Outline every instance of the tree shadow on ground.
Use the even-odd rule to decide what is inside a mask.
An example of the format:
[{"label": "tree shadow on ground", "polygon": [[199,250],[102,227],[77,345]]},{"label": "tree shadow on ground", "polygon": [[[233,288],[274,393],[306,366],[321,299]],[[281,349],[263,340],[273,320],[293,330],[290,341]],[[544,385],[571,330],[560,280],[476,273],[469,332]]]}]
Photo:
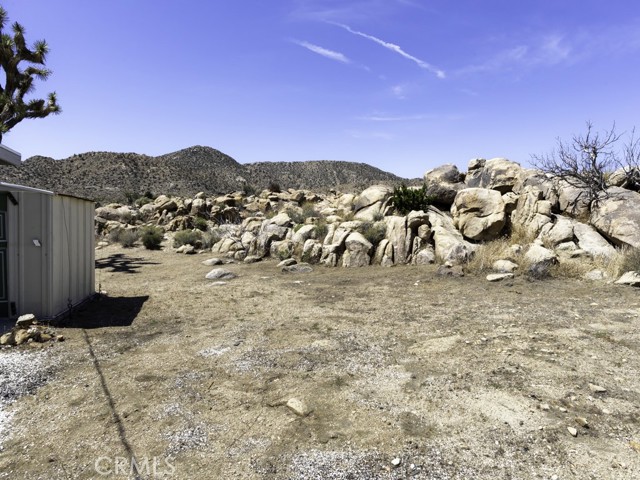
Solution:
[{"label": "tree shadow on ground", "polygon": [[152,262],[140,257],[128,257],[122,253],[118,253],[105,258],[96,260],[95,264],[97,269],[110,269],[111,272],[128,273],[137,273],[140,268],[145,265],[156,265],[160,263],[156,262]]},{"label": "tree shadow on ground", "polygon": [[119,327],[130,326],[136,318],[149,296],[125,297],[109,297],[100,295],[96,295],[94,299],[73,313],[68,317],[59,323],[59,327],[90,329],[108,327]]}]

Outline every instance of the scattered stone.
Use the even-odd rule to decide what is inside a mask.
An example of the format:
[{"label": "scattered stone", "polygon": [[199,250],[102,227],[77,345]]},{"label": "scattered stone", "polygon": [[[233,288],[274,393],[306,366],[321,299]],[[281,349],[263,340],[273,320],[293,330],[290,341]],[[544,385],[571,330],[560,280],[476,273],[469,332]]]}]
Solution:
[{"label": "scattered stone", "polygon": [[203,265],[208,266],[214,266],[223,264],[223,262],[221,259],[217,258],[210,258],[212,259],[208,259],[202,262]]},{"label": "scattered stone", "polygon": [[542,411],[549,411],[550,409],[550,405],[546,403],[542,403],[540,407]]},{"label": "scattered stone", "polygon": [[221,286],[226,285],[229,283],[225,281],[215,281],[210,283],[209,286]]},{"label": "scattered stone", "polygon": [[503,260],[498,260],[493,263],[492,268],[495,271],[501,273],[513,273],[519,266],[515,263],[509,260]]},{"label": "scattered stone", "polygon": [[496,282],[501,281],[506,279],[510,279],[514,277],[514,273],[497,273],[495,274],[491,274],[487,275],[486,279],[490,282]]},{"label": "scattered stone", "polygon": [[176,251],[176,253],[187,254],[187,255],[194,254],[195,254],[196,251],[194,246],[189,244],[187,244],[180,246]]},{"label": "scattered stone", "polygon": [[236,274],[226,269],[222,268],[215,268],[208,273],[204,278],[212,280],[233,279],[237,277]]},{"label": "scattered stone", "polygon": [[401,462],[401,459],[397,457],[391,461],[391,464],[394,468],[400,466]]},{"label": "scattered stone", "polygon": [[15,344],[14,333],[13,331],[6,333],[0,337],[0,346],[12,345]]},{"label": "scattered stone", "polygon": [[30,334],[28,330],[21,329],[16,332],[15,331],[14,341],[15,345],[20,345],[26,342],[27,342],[30,337]]},{"label": "scattered stone", "polygon": [[567,429],[570,434],[574,437],[577,437],[578,435],[578,430],[576,428],[572,427],[568,427]]},{"label": "scattered stone", "polygon": [[290,258],[283,260],[279,263],[277,265],[278,269],[279,268],[285,267],[297,264],[297,261],[293,258]]},{"label": "scattered stone", "polygon": [[589,386],[589,390],[590,389],[592,393],[605,393],[607,392],[606,388],[603,387],[595,384],[591,384],[590,382]]},{"label": "scattered stone", "polygon": [[248,264],[255,263],[256,263],[262,260],[262,257],[255,255],[250,255],[246,257],[245,257],[243,261],[243,262]]},{"label": "scattered stone", "polygon": [[26,328],[38,322],[34,314],[26,314],[19,317],[16,322],[16,326],[22,328]]},{"label": "scattered stone", "polygon": [[288,266],[286,266],[282,268],[282,272],[287,273],[309,273],[313,271],[313,269],[309,264],[303,263],[298,263],[300,264],[295,264]]},{"label": "scattered stone", "polygon": [[575,420],[577,424],[584,428],[589,428],[589,424],[586,418],[582,417],[576,417]]},{"label": "scattered stone", "polygon": [[287,401],[286,406],[295,414],[302,417],[305,417],[310,414],[312,410],[308,406],[305,402],[296,398],[292,398]]},{"label": "scattered stone", "polygon": [[640,287],[640,273],[633,271],[629,271],[622,275],[618,280],[613,283],[623,285],[628,285],[636,287]]}]

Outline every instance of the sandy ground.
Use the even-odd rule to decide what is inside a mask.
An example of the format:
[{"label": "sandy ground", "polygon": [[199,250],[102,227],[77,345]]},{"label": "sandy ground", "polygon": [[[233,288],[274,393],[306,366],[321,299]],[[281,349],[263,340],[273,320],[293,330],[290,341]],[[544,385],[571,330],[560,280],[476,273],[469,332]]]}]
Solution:
[{"label": "sandy ground", "polygon": [[[97,252],[96,282],[109,294],[78,312],[60,331],[68,340],[43,347],[21,346],[25,354],[48,354],[55,367],[48,384],[6,406],[0,465],[0,479],[176,478],[183,479],[640,479],[640,291],[632,288],[570,280],[488,282],[482,277],[438,278],[435,267],[413,267],[348,269],[319,267],[309,274],[285,274],[272,262],[227,265],[239,277],[219,286],[205,279],[204,254],[190,256],[111,246]],[[130,474],[132,462],[140,466],[138,474]]]}]

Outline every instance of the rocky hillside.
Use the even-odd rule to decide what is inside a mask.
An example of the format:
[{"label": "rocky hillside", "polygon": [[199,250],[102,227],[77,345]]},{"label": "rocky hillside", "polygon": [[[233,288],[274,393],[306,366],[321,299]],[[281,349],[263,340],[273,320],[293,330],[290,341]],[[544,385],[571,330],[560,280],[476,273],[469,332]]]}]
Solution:
[{"label": "rocky hillside", "polygon": [[121,201],[138,197],[147,192],[186,196],[192,196],[199,192],[215,195],[243,189],[260,190],[275,182],[283,188],[305,188],[320,191],[332,188],[343,189],[362,189],[376,183],[396,184],[406,180],[365,164],[334,161],[282,162],[266,162],[242,165],[228,155],[209,147],[195,146],[172,153],[156,157],[132,153],[92,152],[77,155],[61,160],[38,156],[27,159],[20,167],[0,166],[0,180],[94,199],[100,202]]}]

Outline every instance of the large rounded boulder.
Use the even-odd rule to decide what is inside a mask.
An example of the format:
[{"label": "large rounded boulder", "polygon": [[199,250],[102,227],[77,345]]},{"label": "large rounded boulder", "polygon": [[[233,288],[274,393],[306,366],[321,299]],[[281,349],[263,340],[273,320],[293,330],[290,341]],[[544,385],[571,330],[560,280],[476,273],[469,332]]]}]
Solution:
[{"label": "large rounded boulder", "polygon": [[474,240],[489,240],[497,238],[503,230],[506,224],[505,204],[500,191],[481,188],[469,188],[459,191],[455,198],[451,210],[454,224],[465,237]]}]

